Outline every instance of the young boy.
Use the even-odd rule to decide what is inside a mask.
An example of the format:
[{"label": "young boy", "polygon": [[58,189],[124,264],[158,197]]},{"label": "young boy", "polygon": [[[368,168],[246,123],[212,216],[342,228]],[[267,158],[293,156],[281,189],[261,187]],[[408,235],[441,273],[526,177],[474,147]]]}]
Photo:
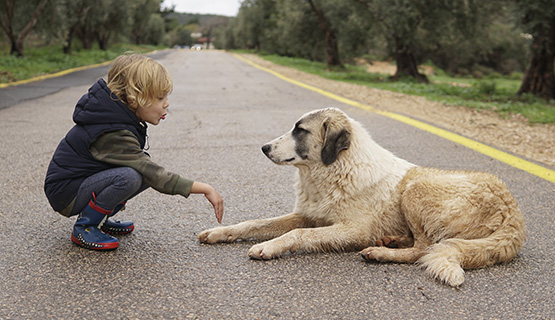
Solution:
[{"label": "young boy", "polygon": [[147,123],[157,125],[166,117],[169,104],[167,97],[174,86],[166,68],[153,59],[137,54],[124,54],[115,59],[109,71],[107,84],[103,79],[98,80],[78,102],[73,115],[75,125],[60,142],[51,160],[46,176],[44,189],[49,202],[54,210],[67,217],[78,215],[71,237],[73,242],[84,248],[98,250],[112,250],[119,246],[118,240],[110,235],[130,233],[134,230],[133,222],[108,219],[124,207],[126,202],[149,187],[166,194],[179,194],[188,198],[190,193],[204,194],[213,206],[217,220],[221,223],[223,212],[223,200],[216,190],[207,184],[186,179],[165,169],[151,160],[150,156],[143,151],[147,142]]}]

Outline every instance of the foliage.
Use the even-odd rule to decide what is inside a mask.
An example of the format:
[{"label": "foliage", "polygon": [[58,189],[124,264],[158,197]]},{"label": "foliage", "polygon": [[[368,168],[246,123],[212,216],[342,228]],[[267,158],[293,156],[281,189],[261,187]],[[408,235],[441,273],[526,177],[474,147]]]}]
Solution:
[{"label": "foliage", "polygon": [[528,48],[530,41],[522,36],[522,32],[515,24],[515,20],[511,12],[512,6],[500,4],[496,12],[490,15],[488,21],[479,20],[473,28],[472,33],[460,32],[461,27],[456,27],[456,20],[449,21],[442,26],[442,32],[438,33],[431,29],[420,33],[421,55],[451,74],[470,75],[480,77],[493,72],[498,72],[504,74],[509,74],[514,71],[525,71],[529,53]]},{"label": "foliage", "polygon": [[198,14],[175,12],[173,11],[167,14],[167,19],[174,20],[180,25],[186,26],[193,24],[203,26],[212,26],[224,24],[228,22],[232,18],[225,16],[209,14]]},{"label": "foliage", "polygon": [[262,50],[267,45],[271,45],[271,41],[264,32],[270,32],[275,30],[276,22],[272,15],[272,14],[277,8],[276,1],[270,0],[244,0],[241,5],[238,15],[233,21],[234,25],[232,32],[236,43],[232,45],[241,48]]},{"label": "foliage", "polygon": [[[54,43],[61,43],[64,52],[70,54],[73,47],[72,43],[74,39],[79,39],[83,49],[91,49],[95,41],[103,51],[113,42],[129,41],[139,44],[148,44],[157,45],[177,38],[166,37],[166,33],[180,26],[174,19],[168,17],[173,8],[162,8],[162,0],[30,0],[24,1],[6,0],[0,2],[0,20],[8,40],[16,44],[17,37],[23,38],[26,24],[34,12],[34,7],[41,7],[42,2],[47,2],[41,15],[34,16],[37,26],[32,34],[32,40],[40,45],[48,45]],[[9,8],[13,8],[13,17],[4,12],[10,12]],[[9,30],[15,30],[16,34],[8,34]],[[6,21],[6,17],[12,17],[10,21]],[[170,46],[175,43],[165,43]],[[19,46],[23,48],[23,41]],[[14,44],[9,45],[13,48]]]},{"label": "foliage", "polygon": [[38,22],[38,19],[45,10],[48,4],[49,0],[32,0],[15,2],[15,0],[5,0],[0,2],[0,26],[9,40],[10,42],[10,54],[14,54],[18,56],[23,56],[24,40],[31,32]]},{"label": "foliage", "polygon": [[[509,75],[526,71],[519,93],[530,92],[548,99],[555,98],[555,78],[553,72],[555,45],[555,3],[551,0],[501,0],[479,1],[409,0],[244,0],[237,17],[217,30],[218,45],[226,49],[253,49],[258,52],[321,61],[330,56],[332,46],[324,42],[332,32],[335,36],[339,49],[339,54],[333,55],[352,63],[361,56],[370,55],[395,60],[397,69],[393,79],[409,76],[423,82],[428,82],[427,76],[420,73],[417,66],[424,62],[432,62],[450,74],[467,75],[480,79],[496,74]],[[318,18],[324,16],[330,24],[325,33],[318,26]],[[314,4],[320,10],[308,10],[309,4]],[[482,90],[492,90],[483,85]]]},{"label": "foliage", "polygon": [[521,24],[526,32],[532,35],[542,35],[548,33],[552,27],[553,21],[553,16],[555,12],[555,2],[548,0],[516,0],[516,14],[520,19]]},{"label": "foliage", "polygon": [[[276,26],[270,30],[268,30],[264,33],[265,41],[262,43],[264,51],[273,52],[285,56],[300,57],[315,61],[321,61],[325,60],[325,45],[323,33],[318,23],[318,18],[312,12],[310,6],[303,2],[299,1],[280,1],[271,15],[271,20]],[[275,41],[269,41],[265,39],[272,39]]]},{"label": "foliage", "polygon": [[[417,64],[429,60],[451,73],[472,74],[483,76],[493,72],[509,74],[515,71],[523,71],[528,60],[528,40],[520,36],[521,32],[513,15],[513,1],[495,0],[485,2],[471,1],[415,0],[313,0],[324,12],[336,34],[341,58],[352,63],[356,58],[368,53],[385,57],[397,58],[398,53],[403,53],[408,62],[413,58]],[[325,57],[324,35],[319,28],[316,16],[309,8],[307,1],[282,0],[244,0],[237,16],[218,30],[218,46],[227,49],[254,49],[260,52],[324,61]]]},{"label": "foliage", "polygon": [[[223,44],[225,49],[253,49],[263,52],[275,53],[280,55],[300,57],[316,61],[323,61],[326,57],[325,36],[320,27],[318,19],[306,1],[282,0],[246,0],[242,2],[238,16],[230,21],[225,30],[219,30],[219,40],[218,44]],[[339,50],[347,59],[351,59],[365,51],[368,37],[366,30],[368,26],[362,18],[352,16],[352,5],[351,0],[321,0],[313,2],[323,10],[333,26],[334,31],[339,34]]]},{"label": "foliage", "polygon": [[160,0],[134,0],[133,3],[132,18],[131,33],[135,44],[147,43],[147,39],[152,35],[148,34],[157,32],[149,29],[154,25],[155,28],[159,28],[158,27],[155,22],[150,21],[152,15],[155,14],[160,7]]},{"label": "foliage", "polygon": [[160,44],[163,37],[165,33],[165,25],[164,20],[160,14],[151,14],[147,21],[147,26],[144,37],[144,41],[141,43],[147,43],[151,44],[156,45]]}]

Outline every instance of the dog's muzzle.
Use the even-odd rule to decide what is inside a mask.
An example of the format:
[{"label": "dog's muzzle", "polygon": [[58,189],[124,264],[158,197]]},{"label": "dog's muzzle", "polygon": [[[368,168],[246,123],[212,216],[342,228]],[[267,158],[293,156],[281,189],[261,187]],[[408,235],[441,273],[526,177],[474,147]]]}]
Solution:
[{"label": "dog's muzzle", "polygon": [[288,163],[293,161],[297,158],[294,157],[283,160],[283,159],[276,158],[275,154],[272,154],[272,150],[273,148],[272,144],[267,144],[262,147],[262,151],[267,157],[268,158],[275,163],[278,164]]},{"label": "dog's muzzle", "polygon": [[270,144],[267,144],[262,146],[262,151],[268,158],[269,156],[269,152],[271,151],[272,147]]}]

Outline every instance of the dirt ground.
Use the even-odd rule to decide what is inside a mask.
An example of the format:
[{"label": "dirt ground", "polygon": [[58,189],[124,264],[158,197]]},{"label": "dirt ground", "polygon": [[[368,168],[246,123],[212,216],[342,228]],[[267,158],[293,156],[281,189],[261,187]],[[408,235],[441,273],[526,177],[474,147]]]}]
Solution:
[{"label": "dirt ground", "polygon": [[[432,102],[423,97],[408,95],[325,79],[314,75],[302,72],[292,68],[276,65],[252,54],[242,54],[242,56],[264,67],[275,71],[288,77],[339,95],[368,105],[381,110],[393,112],[416,118],[489,145],[546,165],[550,167],[555,167],[555,125],[537,124],[529,124],[523,116],[518,114],[505,118],[492,111],[471,109],[465,107],[449,106],[436,102]],[[393,73],[396,69],[387,63],[375,63],[370,67],[375,72]]]}]

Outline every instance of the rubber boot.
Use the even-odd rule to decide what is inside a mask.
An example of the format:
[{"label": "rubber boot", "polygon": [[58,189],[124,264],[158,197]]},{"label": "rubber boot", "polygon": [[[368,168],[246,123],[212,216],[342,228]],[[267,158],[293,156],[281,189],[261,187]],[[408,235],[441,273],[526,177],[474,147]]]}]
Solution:
[{"label": "rubber boot", "polygon": [[79,215],[72,232],[71,238],[73,242],[82,247],[95,250],[112,250],[118,248],[119,242],[117,239],[101,231],[100,229],[107,218],[112,212],[112,210],[106,210],[99,207],[98,208],[92,199]]},{"label": "rubber boot", "polygon": [[[106,233],[112,235],[119,235],[131,233],[134,229],[134,225],[132,221],[122,221],[111,219],[107,219],[103,225],[101,226],[101,230]],[[122,203],[115,207],[113,211],[109,216],[110,217],[114,216],[118,212],[125,209],[126,202],[122,202]]]}]

